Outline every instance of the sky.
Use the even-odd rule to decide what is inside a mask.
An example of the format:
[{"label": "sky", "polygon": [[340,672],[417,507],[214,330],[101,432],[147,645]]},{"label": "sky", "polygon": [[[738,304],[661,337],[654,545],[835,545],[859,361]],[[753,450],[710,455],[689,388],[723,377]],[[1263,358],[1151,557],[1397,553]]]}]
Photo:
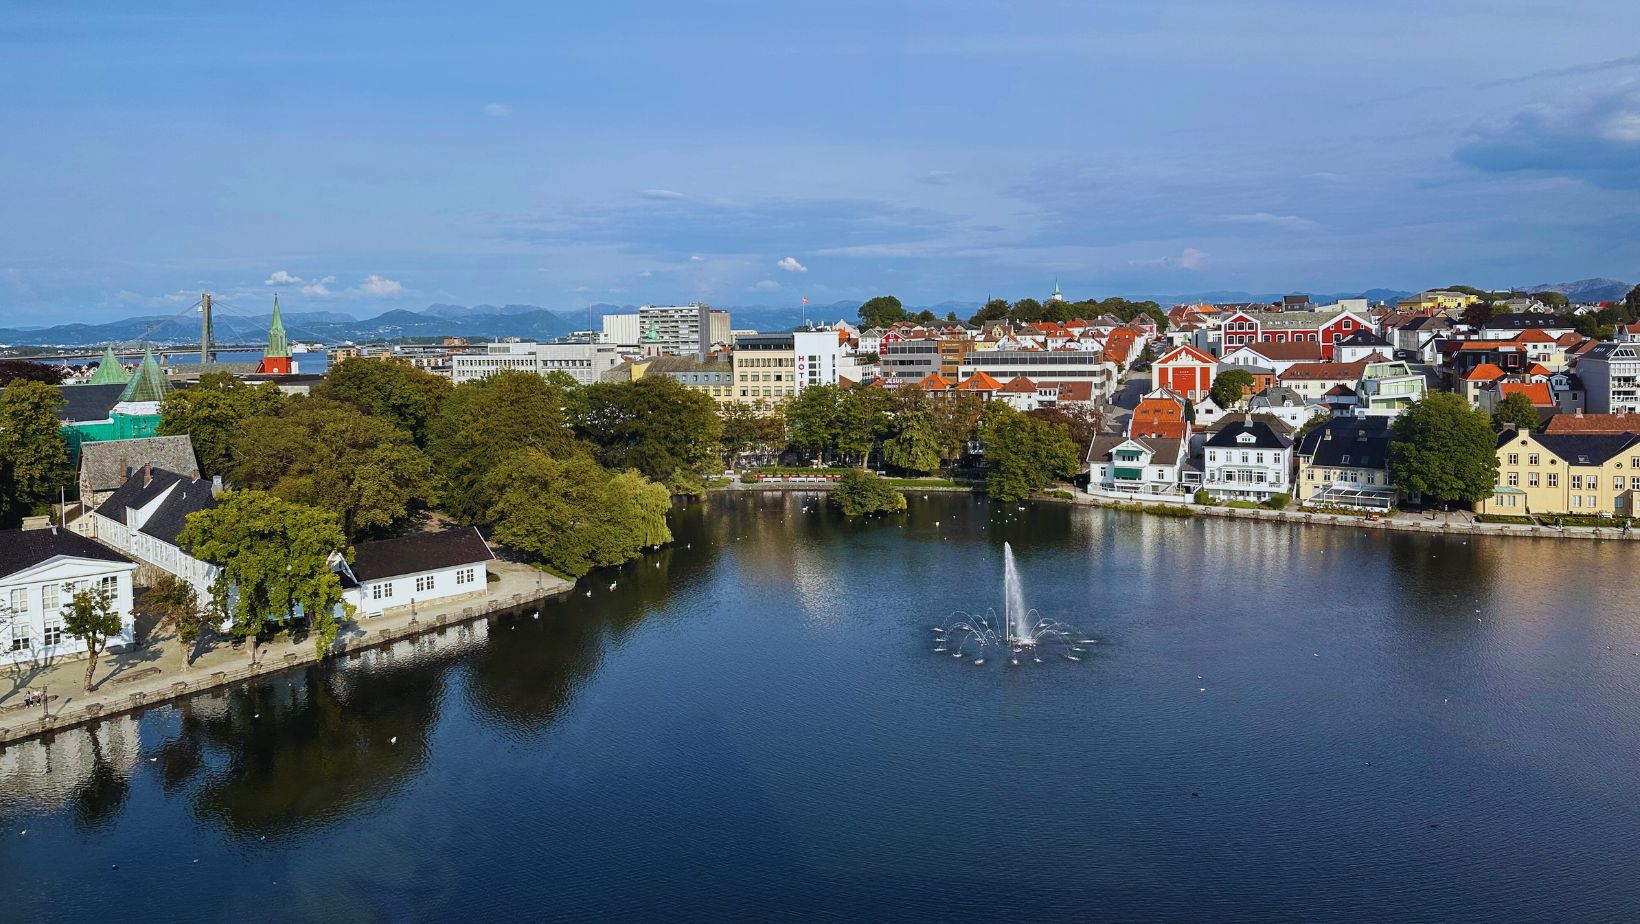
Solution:
[{"label": "sky", "polygon": [[1075,2],[873,2],[305,3],[250,4],[7,0],[0,20],[0,327],[184,312],[205,289],[236,309],[265,309],[277,291],[287,312],[338,311],[362,316],[432,303],[527,303],[570,312],[593,303],[825,304],[891,293],[914,305],[1047,295],[1056,279],[1070,298],[1232,291],[1329,293],[1463,283],[1500,287],[1604,276],[1640,281],[1640,3],[1621,0]]}]

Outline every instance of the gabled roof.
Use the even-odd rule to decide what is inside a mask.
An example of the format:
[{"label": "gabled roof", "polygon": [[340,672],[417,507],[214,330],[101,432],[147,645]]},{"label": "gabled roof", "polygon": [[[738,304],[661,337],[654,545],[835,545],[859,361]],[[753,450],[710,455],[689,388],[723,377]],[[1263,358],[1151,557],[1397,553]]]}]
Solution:
[{"label": "gabled roof", "polygon": [[1476,381],[1489,382],[1504,377],[1505,373],[1501,368],[1494,364],[1487,362],[1482,362],[1476,366],[1463,378],[1467,381]]},{"label": "gabled roof", "polygon": [[1512,340],[1517,343],[1556,343],[1556,338],[1549,335],[1539,328],[1528,328],[1517,335]]},{"label": "gabled roof", "polygon": [[121,477],[146,465],[198,479],[200,474],[190,436],[180,435],[82,443],[80,463],[81,482],[93,491],[113,490],[119,486]]},{"label": "gabled roof", "polygon": [[1058,401],[1067,403],[1076,402],[1090,402],[1094,400],[1092,381],[1073,381],[1059,384]]},{"label": "gabled roof", "polygon": [[419,533],[404,537],[358,543],[354,547],[355,557],[348,570],[360,581],[377,580],[486,562],[495,557],[475,527],[462,529]]},{"label": "gabled roof", "polygon": [[138,510],[163,497],[159,505],[139,527],[139,531],[169,544],[175,544],[176,536],[182,530],[187,515],[216,505],[210,482],[154,467],[146,480],[142,471],[135,472],[97,508],[97,513],[121,524],[130,525],[126,518],[127,510]]},{"label": "gabled roof", "polygon": [[977,371],[956,386],[957,390],[972,391],[990,391],[994,392],[1000,390],[1001,384],[994,377],[983,371]]},{"label": "gabled roof", "polygon": [[1631,433],[1640,434],[1640,415],[1632,414],[1599,414],[1576,413],[1556,415],[1550,419],[1544,429],[1546,434],[1581,433]]},{"label": "gabled roof", "polygon": [[1217,365],[1217,359],[1201,350],[1187,344],[1173,348],[1158,359],[1153,365],[1164,365],[1184,361],[1190,361],[1198,364]]},{"label": "gabled roof", "polygon": [[1339,346],[1362,347],[1386,347],[1390,346],[1389,342],[1382,337],[1368,330],[1362,329],[1353,332],[1335,344]]},{"label": "gabled roof", "polygon": [[939,374],[931,372],[926,375],[918,384],[921,389],[930,391],[951,389],[953,386],[951,382]]},{"label": "gabled roof", "polygon": [[1016,376],[1000,388],[1003,393],[1014,394],[1035,394],[1038,389],[1036,383],[1024,376]]},{"label": "gabled roof", "polygon": [[1500,382],[1496,386],[1500,399],[1515,394],[1525,394],[1532,402],[1535,407],[1554,407],[1555,403],[1547,383]]},{"label": "gabled roof", "polygon": [[1322,357],[1322,344],[1316,341],[1280,342],[1263,342],[1247,344],[1236,349],[1246,350],[1256,353],[1266,359],[1278,361],[1319,361]]},{"label": "gabled roof", "polygon": [[1304,437],[1297,454],[1308,459],[1312,465],[1340,466],[1345,465],[1366,468],[1385,468],[1391,434],[1388,418],[1378,417],[1333,419],[1311,429]]},{"label": "gabled roof", "polygon": [[[1255,449],[1284,449],[1293,446],[1293,440],[1264,419],[1254,418],[1249,421],[1242,417],[1226,417],[1214,429],[1204,445],[1217,448],[1239,448],[1244,446]],[[1242,443],[1237,439],[1244,434],[1251,435],[1254,439],[1252,443]]]},{"label": "gabled roof", "polygon": [[1613,457],[1631,451],[1640,446],[1640,435],[1626,433],[1540,433],[1530,435],[1536,442],[1569,464],[1578,465],[1601,465]]},{"label": "gabled roof", "polygon": [[118,384],[85,384],[81,385],[58,385],[59,393],[67,400],[67,404],[58,410],[57,417],[65,423],[106,420],[111,416],[114,405],[118,403],[125,386]]},{"label": "gabled roof", "polygon": [[68,556],[124,564],[134,564],[131,559],[72,531],[53,527],[45,529],[0,531],[0,579],[43,563],[59,556]]},{"label": "gabled roof", "polygon": [[1305,381],[1358,380],[1366,365],[1365,361],[1348,363],[1330,362],[1306,363],[1297,363],[1279,375],[1279,379],[1284,382],[1298,380]]}]

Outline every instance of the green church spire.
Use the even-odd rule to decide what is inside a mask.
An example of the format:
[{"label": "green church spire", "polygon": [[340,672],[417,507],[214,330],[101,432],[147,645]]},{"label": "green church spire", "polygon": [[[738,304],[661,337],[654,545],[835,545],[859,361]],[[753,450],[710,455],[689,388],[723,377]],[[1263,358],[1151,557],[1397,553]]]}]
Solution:
[{"label": "green church spire", "polygon": [[142,360],[120,397],[120,403],[158,402],[170,391],[171,387],[149,349],[145,349]]},{"label": "green church spire", "polygon": [[288,340],[282,321],[278,299],[276,294],[274,298],[272,319],[269,331],[268,345],[263,356],[269,358],[287,358],[291,356]]},{"label": "green church spire", "polygon": [[126,384],[130,378],[130,374],[117,359],[111,346],[106,347],[97,370],[86,383],[95,385],[112,384]]}]

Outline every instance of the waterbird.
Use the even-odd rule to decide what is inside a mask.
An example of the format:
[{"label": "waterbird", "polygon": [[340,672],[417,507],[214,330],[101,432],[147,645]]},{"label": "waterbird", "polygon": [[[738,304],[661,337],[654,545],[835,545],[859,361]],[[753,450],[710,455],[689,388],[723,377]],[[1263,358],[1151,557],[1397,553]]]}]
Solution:
[{"label": "waterbird", "polygon": [[538,620],[540,615],[539,609],[533,613],[532,618]]},{"label": "waterbird", "polygon": [[592,591],[591,590],[587,590],[585,594],[588,598],[592,595]]},{"label": "waterbird", "polygon": [[612,582],[609,586],[608,590],[614,590],[617,586],[617,582]]},{"label": "waterbird", "polygon": [[151,757],[149,758],[150,762],[154,762],[157,761],[157,757]]},{"label": "waterbird", "polygon": [[394,737],[390,737],[389,742],[391,744],[396,744],[397,739],[396,736],[392,736]]},{"label": "waterbird", "polygon": [[970,663],[972,663],[976,665],[983,664],[985,659],[983,658],[979,658]]}]

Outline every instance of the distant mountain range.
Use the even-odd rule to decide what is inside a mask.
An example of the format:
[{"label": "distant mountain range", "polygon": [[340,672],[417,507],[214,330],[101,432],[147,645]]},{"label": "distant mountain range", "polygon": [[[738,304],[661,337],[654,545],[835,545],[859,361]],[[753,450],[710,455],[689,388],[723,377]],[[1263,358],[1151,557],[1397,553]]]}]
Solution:
[{"label": "distant mountain range", "polygon": [[1572,303],[1595,303],[1620,300],[1634,287],[1632,284],[1609,278],[1592,278],[1563,283],[1521,287],[1520,291],[1529,294],[1534,294],[1546,291],[1555,291],[1565,295]]}]

